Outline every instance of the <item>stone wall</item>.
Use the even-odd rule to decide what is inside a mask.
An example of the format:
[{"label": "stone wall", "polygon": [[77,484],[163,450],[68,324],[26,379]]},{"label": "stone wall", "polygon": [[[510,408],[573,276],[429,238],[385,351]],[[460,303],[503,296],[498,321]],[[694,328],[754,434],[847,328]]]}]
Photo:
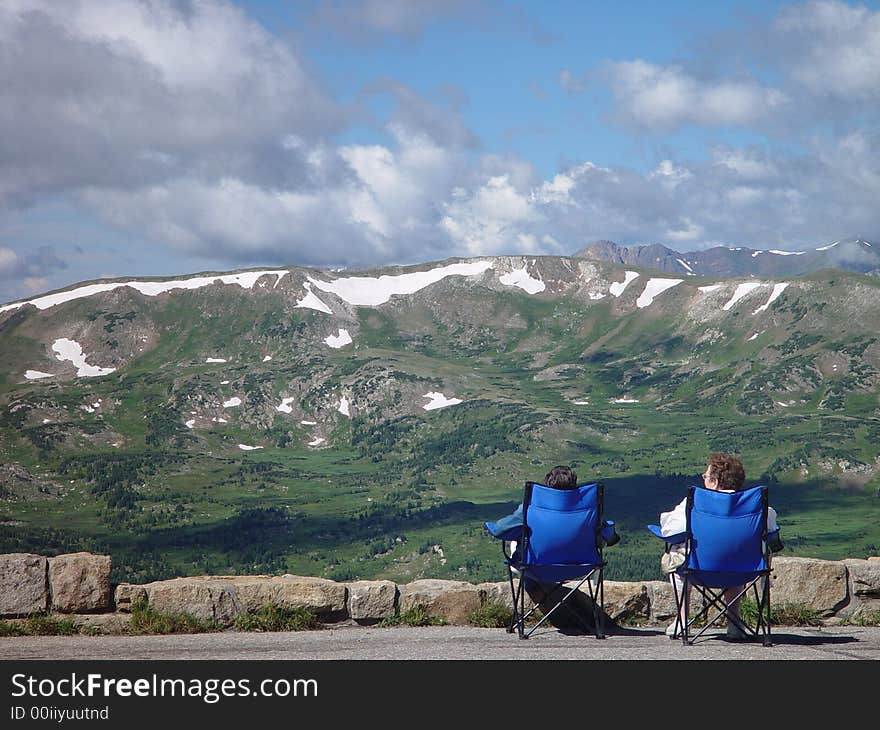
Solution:
[{"label": "stone wall", "polygon": [[[271,603],[284,607],[304,607],[324,622],[348,621],[368,625],[418,607],[450,624],[466,624],[470,613],[488,602],[512,606],[508,582],[474,584],[462,581],[423,579],[400,585],[388,580],[337,582],[321,578],[290,575],[212,576],[185,577],[143,584],[121,584],[112,588],[110,581],[111,557],[81,553],[48,557],[22,553],[0,555],[0,618],[19,617],[42,611],[73,614],[128,613],[135,602],[144,601],[161,612],[182,612],[230,626],[237,617]],[[834,561],[792,557],[775,557],[771,575],[771,603],[776,606],[789,604],[807,607],[828,623],[857,619],[861,615],[880,613],[880,557]],[[657,580],[621,582],[605,580],[605,611],[613,621],[650,625],[667,623],[674,614],[673,594],[668,582]]]}]

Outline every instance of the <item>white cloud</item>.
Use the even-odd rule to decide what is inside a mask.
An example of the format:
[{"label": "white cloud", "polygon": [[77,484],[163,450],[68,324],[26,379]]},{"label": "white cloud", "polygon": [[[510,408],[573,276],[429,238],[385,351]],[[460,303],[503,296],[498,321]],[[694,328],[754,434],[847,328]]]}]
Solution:
[{"label": "white cloud", "polygon": [[810,2],[804,4],[785,7],[780,11],[773,29],[785,54],[783,63],[791,77],[814,95],[855,100],[880,98],[880,11],[872,10],[862,5],[854,6],[839,2]]},{"label": "white cloud", "polygon": [[642,127],[663,129],[689,123],[709,125],[750,125],[765,118],[786,103],[785,95],[779,90],[765,87],[752,79],[705,81],[695,77],[679,66],[660,66],[641,60],[610,63],[609,69],[612,92],[620,115],[629,123]]},{"label": "white cloud", "polygon": [[463,192],[458,197],[445,205],[445,213],[441,224],[454,242],[464,247],[468,255],[474,256],[504,253],[528,253],[540,250],[535,236],[528,233],[524,228],[541,220],[543,216],[533,203],[529,191],[518,190],[505,174],[490,178],[470,195]]},{"label": "white cloud", "polygon": [[90,186],[130,189],[174,179],[184,170],[205,179],[222,175],[259,179],[263,185],[285,183],[302,178],[296,154],[281,155],[287,165],[278,165],[282,138],[293,133],[311,141],[338,127],[342,114],[306,72],[296,53],[226,0],[180,3],[173,0],[72,0],[60,4],[51,0],[13,0],[0,4],[0,45],[5,53],[0,68],[0,108],[15,109],[17,113],[0,115],[0,134],[15,153],[6,156],[0,172],[0,204],[22,205],[44,195]]}]

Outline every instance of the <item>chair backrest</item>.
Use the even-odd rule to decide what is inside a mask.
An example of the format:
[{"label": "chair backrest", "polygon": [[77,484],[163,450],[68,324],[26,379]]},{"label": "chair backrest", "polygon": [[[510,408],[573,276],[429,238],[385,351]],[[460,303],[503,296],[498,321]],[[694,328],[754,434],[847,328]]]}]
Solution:
[{"label": "chair backrest", "polygon": [[603,500],[603,483],[596,483],[579,486],[573,489],[561,490],[530,482],[526,484],[523,503],[523,513],[528,536],[522,562],[532,565],[597,564],[602,562],[597,543],[597,536],[602,524]]},{"label": "chair backrest", "polygon": [[729,493],[692,486],[689,491],[687,506],[687,526],[691,540],[686,569],[719,575],[723,584],[723,574],[737,575],[754,573],[768,568],[765,541],[767,534],[768,490],[766,486],[759,486],[742,491]]}]

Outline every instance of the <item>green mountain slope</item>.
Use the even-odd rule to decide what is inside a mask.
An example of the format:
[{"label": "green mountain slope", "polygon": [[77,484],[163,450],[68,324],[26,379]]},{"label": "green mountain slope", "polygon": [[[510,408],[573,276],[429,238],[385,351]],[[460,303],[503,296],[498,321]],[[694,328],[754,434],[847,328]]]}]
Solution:
[{"label": "green mountain slope", "polygon": [[750,483],[769,482],[789,553],[834,558],[876,553],[880,538],[878,381],[880,376],[878,279],[832,269],[789,280],[672,278],[665,273],[567,257],[495,257],[362,272],[328,272],[296,268],[261,273],[211,274],[200,284],[102,282],[97,294],[79,287],[0,310],[0,551],[106,550],[114,554],[116,580],[144,580],[179,574],[288,571],[336,578],[441,576],[475,580],[504,578],[498,547],[481,525],[513,509],[526,479],[540,480],[554,464],[573,464],[582,480],[605,480],[608,516],[619,523],[623,540],[608,554],[610,579],[658,578],[658,545],[643,527],[676,503],[701,471],[709,449],[741,452]]}]

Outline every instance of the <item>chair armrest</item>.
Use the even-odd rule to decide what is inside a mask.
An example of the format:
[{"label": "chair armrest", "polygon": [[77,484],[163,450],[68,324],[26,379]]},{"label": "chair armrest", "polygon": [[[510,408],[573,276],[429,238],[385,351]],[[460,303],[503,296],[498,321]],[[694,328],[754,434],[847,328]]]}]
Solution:
[{"label": "chair armrest", "polygon": [[616,544],[620,541],[620,537],[615,528],[615,522],[611,520],[604,520],[599,533],[599,538],[601,542],[601,547],[610,547]]},{"label": "chair armrest", "polygon": [[517,525],[504,529],[503,526],[499,528],[496,522],[486,522],[485,525],[490,534],[495,538],[504,541],[518,541],[521,539],[524,527],[522,524]]},{"label": "chair armrest", "polygon": [[660,526],[656,525],[647,525],[647,529],[654,535],[671,545],[685,542],[687,538],[687,532],[678,533],[674,535],[663,535]]},{"label": "chair armrest", "polygon": [[774,553],[778,552],[784,549],[784,545],[781,539],[779,527],[774,531],[767,534],[767,545],[771,552]]}]

